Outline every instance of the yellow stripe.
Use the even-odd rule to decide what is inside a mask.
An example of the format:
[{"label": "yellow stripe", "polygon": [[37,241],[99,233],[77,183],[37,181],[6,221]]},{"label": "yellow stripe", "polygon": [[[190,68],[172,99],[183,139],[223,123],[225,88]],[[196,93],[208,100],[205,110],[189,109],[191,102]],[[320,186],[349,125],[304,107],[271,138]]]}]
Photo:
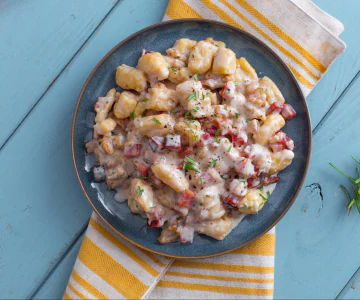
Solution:
[{"label": "yellow stripe", "polygon": [[76,294],[80,299],[87,299],[85,296],[76,289],[74,287],[71,283],[68,283],[68,286],[72,292]]},{"label": "yellow stripe", "polygon": [[181,0],[170,0],[166,11],[166,15],[170,18],[172,19],[191,18],[203,18],[201,15],[196,12],[193,8],[183,1]]},{"label": "yellow stripe", "polygon": [[71,275],[74,280],[85,289],[90,293],[96,297],[98,299],[106,300],[110,299],[108,298],[92,285],[87,281],[84,279],[73,269],[72,273]]},{"label": "yellow stripe", "polygon": [[275,255],[275,234],[266,234],[253,242],[250,244],[239,249],[232,251],[231,254],[238,254],[257,255],[262,255],[271,256]]},{"label": "yellow stripe", "polygon": [[130,249],[122,243],[110,233],[100,224],[97,222],[92,218],[91,217],[90,222],[91,226],[97,230],[100,234],[117,247],[124,253],[141,266],[145,270],[154,277],[159,275],[159,272],[156,270],[143,259]]},{"label": "yellow stripe", "polygon": [[135,276],[120,264],[116,260],[101,249],[86,236],[85,236],[80,249],[78,257],[86,266],[105,281],[111,285],[120,293],[125,297],[129,299],[137,299],[142,297],[149,288]]},{"label": "yellow stripe", "polygon": [[243,294],[247,295],[268,296],[273,296],[273,289],[268,289],[246,288],[241,287],[223,286],[212,285],[206,284],[202,284],[186,283],[173,281],[161,280],[158,284],[159,287],[172,288],[190,290],[196,290],[201,291],[214,292],[228,294]]},{"label": "yellow stripe", "polygon": [[299,81],[305,86],[310,89],[311,89],[315,86],[310,82],[297,70],[288,63],[287,64],[287,65],[294,74],[294,75],[298,81]]},{"label": "yellow stripe", "polygon": [[190,278],[194,278],[209,279],[227,281],[245,282],[258,283],[272,283],[275,281],[272,279],[252,278],[244,278],[236,277],[224,276],[208,275],[195,273],[195,274],[191,273],[175,272],[169,271],[165,273],[167,274],[165,275],[174,276],[185,277]]},{"label": "yellow stripe", "polygon": [[149,258],[155,263],[159,266],[161,267],[165,267],[168,265],[166,264],[165,264],[149,252],[145,250],[139,248],[140,251]]},{"label": "yellow stripe", "polygon": [[253,22],[240,12],[232,5],[226,1],[224,0],[219,0],[237,15],[244,21],[247,23],[255,30],[264,37],[275,46],[282,52],[304,69],[307,73],[317,80],[321,79],[307,67],[304,63],[288,50],[281,45],[274,39],[271,37],[257,26]]},{"label": "yellow stripe", "polygon": [[65,290],[64,294],[63,299],[68,300],[72,300],[72,299]]},{"label": "yellow stripe", "polygon": [[218,6],[211,2],[211,0],[201,0],[208,8],[214,12],[219,16],[227,23],[231,25],[239,28],[243,30],[246,30],[238,23],[225,12],[218,7]]},{"label": "yellow stripe", "polygon": [[257,10],[246,1],[244,0],[236,0],[238,3],[240,5],[255,17],[263,24],[287,43],[296,50],[316,68],[320,71],[324,73],[327,68],[322,64],[314,57],[304,48],[286,33],[267,18],[260,12]]},{"label": "yellow stripe", "polygon": [[220,264],[205,262],[189,261],[175,260],[173,264],[174,266],[186,268],[196,268],[213,270],[217,270],[231,272],[242,272],[251,273],[270,274],[274,272],[274,267],[256,266],[233,265],[229,264]]}]

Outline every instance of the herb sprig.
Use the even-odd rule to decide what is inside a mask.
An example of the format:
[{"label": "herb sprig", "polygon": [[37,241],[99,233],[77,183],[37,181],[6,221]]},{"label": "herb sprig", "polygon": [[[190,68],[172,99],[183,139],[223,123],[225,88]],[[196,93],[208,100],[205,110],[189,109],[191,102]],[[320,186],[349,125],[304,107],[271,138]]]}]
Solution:
[{"label": "herb sprig", "polygon": [[338,168],[338,167],[331,163],[329,163],[333,168],[342,174],[350,180],[354,194],[352,198],[348,190],[343,185],[339,185],[344,192],[347,198],[348,202],[346,206],[348,210],[348,215],[350,215],[351,210],[354,204],[356,204],[356,206],[360,214],[360,164],[360,160],[357,159],[353,156],[351,156],[353,159],[359,166],[356,166],[357,178],[355,178],[349,175],[345,172]]}]

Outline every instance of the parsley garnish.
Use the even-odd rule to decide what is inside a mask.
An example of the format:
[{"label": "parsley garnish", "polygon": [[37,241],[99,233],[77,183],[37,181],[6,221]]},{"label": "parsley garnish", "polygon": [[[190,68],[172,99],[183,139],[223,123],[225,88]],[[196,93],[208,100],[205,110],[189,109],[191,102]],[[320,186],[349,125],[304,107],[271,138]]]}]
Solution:
[{"label": "parsley garnish", "polygon": [[237,179],[241,182],[245,182],[245,179],[241,178]]},{"label": "parsley garnish", "polygon": [[221,175],[220,177],[224,180],[228,179],[226,177]]},{"label": "parsley garnish", "polygon": [[195,81],[198,81],[198,74],[195,74],[193,77]]},{"label": "parsley garnish", "polygon": [[228,152],[230,152],[233,146],[234,145],[230,145],[227,151]]},{"label": "parsley garnish", "polygon": [[141,100],[141,102],[145,102],[150,100],[147,98],[143,98],[145,99]]},{"label": "parsley garnish", "polygon": [[134,120],[134,112],[131,112],[130,115],[130,119],[133,120]]},{"label": "parsley garnish", "polygon": [[195,98],[196,94],[195,96],[195,93],[194,93],[190,94],[190,96],[188,98],[189,101],[194,98]]},{"label": "parsley garnish", "polygon": [[202,178],[201,176],[199,182],[200,180],[200,184],[203,184],[204,183]]},{"label": "parsley garnish", "polygon": [[170,111],[170,114],[174,114],[175,110],[173,107]]},{"label": "parsley garnish", "polygon": [[215,136],[216,138],[216,143],[219,143],[219,138],[218,137],[221,131],[219,128],[216,130]]},{"label": "parsley garnish", "polygon": [[223,93],[228,94],[231,92],[228,90],[227,90]]},{"label": "parsley garnish", "polygon": [[198,90],[197,92],[196,90],[195,96],[196,100],[198,98],[199,94]]},{"label": "parsley garnish", "polygon": [[200,109],[201,108],[197,107],[193,109],[194,112],[198,112]]},{"label": "parsley garnish", "polygon": [[150,179],[150,177],[144,176],[139,176],[140,179]]},{"label": "parsley garnish", "polygon": [[235,113],[236,119],[238,119],[239,115],[239,113]]},{"label": "parsley garnish", "polygon": [[144,190],[140,188],[142,187],[138,186],[138,196],[141,196],[143,194]]},{"label": "parsley garnish", "polygon": [[173,67],[169,66],[169,70],[170,69],[174,71],[178,71],[179,70]]},{"label": "parsley garnish", "polygon": [[197,163],[189,157],[187,156],[185,156],[185,160],[190,163],[195,164]]},{"label": "parsley garnish", "polygon": [[158,119],[154,117],[152,120],[158,124],[162,124],[161,123]]},{"label": "parsley garnish", "polygon": [[189,170],[193,170],[197,172],[198,173],[200,173],[200,171],[190,163],[189,162],[183,165],[183,169]]},{"label": "parsley garnish", "polygon": [[250,123],[248,122],[250,121],[247,117],[246,122],[246,123]]},{"label": "parsley garnish", "polygon": [[215,167],[217,163],[217,161],[216,160],[212,160],[211,164],[210,162],[210,167]]},{"label": "parsley garnish", "polygon": [[263,198],[266,202],[267,200],[267,198],[261,194],[259,194],[261,198]]},{"label": "parsley garnish", "polygon": [[150,163],[150,159],[146,158],[143,158],[144,161],[148,163]]}]

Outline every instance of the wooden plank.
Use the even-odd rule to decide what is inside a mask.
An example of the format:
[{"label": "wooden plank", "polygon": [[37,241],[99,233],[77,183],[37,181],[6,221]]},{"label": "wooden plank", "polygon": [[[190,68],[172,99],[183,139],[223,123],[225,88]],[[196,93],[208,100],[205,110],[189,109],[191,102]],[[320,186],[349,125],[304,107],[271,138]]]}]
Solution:
[{"label": "wooden plank", "polygon": [[73,245],[69,251],[63,258],[63,259],[55,271],[44,284],[41,288],[31,299],[45,299],[43,300],[52,299],[61,299],[71,274],[72,268],[75,263],[82,240],[84,235],[82,235]]},{"label": "wooden plank", "polygon": [[338,296],[337,299],[360,299],[360,267],[354,275],[353,275],[351,279]]},{"label": "wooden plank", "polygon": [[33,294],[66,251],[74,238],[77,237],[87,223],[91,210],[80,189],[74,174],[70,151],[70,130],[72,114],[78,94],[89,73],[99,60],[117,43],[132,33],[146,26],[161,20],[168,1],[148,0],[135,1],[127,0],[118,4],[101,26],[52,86],[0,152],[0,201],[2,205],[0,213],[0,267],[2,276],[0,282],[0,295],[5,298],[26,298]]},{"label": "wooden plank", "polygon": [[2,41],[0,49],[0,84],[1,96],[3,100],[0,104],[0,148],[21,121],[36,103],[39,98],[53,81],[116,2],[116,0],[106,0],[50,1],[46,0],[28,1],[18,1],[6,0],[0,2],[0,40]]},{"label": "wooden plank", "polygon": [[331,15],[339,19],[345,25],[345,30],[340,37],[347,44],[347,48],[344,54],[339,57],[333,64],[328,71],[307,98],[313,124],[317,124],[332,105],[337,98],[339,97],[351,80],[357,73],[360,69],[360,56],[358,51],[360,43],[359,39],[356,38],[360,30],[360,23],[358,20],[358,12],[360,9],[360,1],[356,0],[350,0],[346,1],[346,5],[340,1],[314,0],[314,3]]},{"label": "wooden plank", "polygon": [[360,141],[357,137],[360,124],[358,104],[360,89],[360,76],[358,76],[334,108],[314,136],[312,161],[304,187],[294,205],[277,227],[277,241],[275,287],[275,298],[324,299],[335,298],[357,270],[360,264],[360,257],[355,253],[360,247],[360,239],[356,238],[360,235],[359,215],[355,208],[349,217],[345,208],[346,199],[338,184],[345,184],[349,189],[350,185],[346,178],[329,166],[330,161],[347,172],[355,176],[355,163],[349,156],[353,155],[360,158]]}]

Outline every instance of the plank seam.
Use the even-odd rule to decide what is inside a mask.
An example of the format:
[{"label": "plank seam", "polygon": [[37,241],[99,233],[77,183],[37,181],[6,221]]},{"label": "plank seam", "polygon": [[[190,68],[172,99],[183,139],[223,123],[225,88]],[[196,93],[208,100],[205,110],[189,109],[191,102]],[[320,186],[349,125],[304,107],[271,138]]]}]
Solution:
[{"label": "plank seam", "polygon": [[119,3],[124,0],[116,0],[111,9],[106,13],[104,17],[90,34],[89,36],[74,54],[70,59],[68,63],[63,67],[53,80],[47,87],[45,90],[34,104],[15,128],[12,133],[8,136],[2,145],[1,144],[0,151],[1,151],[20,127],[34,109],[55,83],[73,61],[76,57],[82,50],[86,44],[92,37],[94,34],[101,26],[105,20],[118,4]]},{"label": "plank seam", "polygon": [[335,298],[335,300],[339,299],[343,299],[343,296],[345,296],[347,291],[351,288],[352,282],[356,279],[354,278],[358,277],[358,273],[360,272],[360,267],[359,267],[350,278],[343,288],[342,289],[337,295]]}]

